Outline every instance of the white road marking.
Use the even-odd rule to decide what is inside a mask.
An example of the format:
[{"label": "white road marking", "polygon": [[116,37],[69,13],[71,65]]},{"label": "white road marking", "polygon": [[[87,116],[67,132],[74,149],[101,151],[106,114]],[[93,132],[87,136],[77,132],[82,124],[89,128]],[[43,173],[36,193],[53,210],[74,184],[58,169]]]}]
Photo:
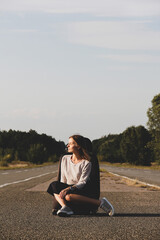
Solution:
[{"label": "white road marking", "polygon": [[23,171],[21,171],[16,171],[16,173],[19,173]]},{"label": "white road marking", "polygon": [[0,188],[10,185],[16,184],[19,183],[24,182],[37,178],[47,175],[53,173],[58,172],[56,171],[52,171],[54,172],[50,172],[42,174],[37,176],[31,177],[26,179],[13,182],[9,183],[7,183],[0,185]]},{"label": "white road marking", "polygon": [[[160,186],[155,185],[140,181],[136,179],[137,182],[144,185],[151,187],[153,187],[159,189],[160,189]],[[135,179],[124,176],[118,174],[112,173],[114,172],[109,172],[109,173],[114,175],[120,177],[130,180],[135,181]]]},{"label": "white road marking", "polygon": [[10,174],[7,172],[1,174],[5,175]]}]

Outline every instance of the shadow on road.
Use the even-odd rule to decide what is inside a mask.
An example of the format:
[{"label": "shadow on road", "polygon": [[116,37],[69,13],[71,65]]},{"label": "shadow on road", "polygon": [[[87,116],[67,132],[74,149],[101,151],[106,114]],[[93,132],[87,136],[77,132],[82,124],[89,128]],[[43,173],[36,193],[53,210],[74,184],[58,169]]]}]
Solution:
[{"label": "shadow on road", "polygon": [[[116,214],[112,217],[160,217],[160,214],[144,213],[114,213]],[[76,218],[83,217],[83,218],[86,217],[93,217],[91,218],[96,217],[110,217],[105,213],[98,213],[94,215],[73,215],[72,217]]]},{"label": "shadow on road", "polygon": [[118,213],[114,215],[117,217],[160,217],[160,214],[145,213],[119,213],[118,215]]}]

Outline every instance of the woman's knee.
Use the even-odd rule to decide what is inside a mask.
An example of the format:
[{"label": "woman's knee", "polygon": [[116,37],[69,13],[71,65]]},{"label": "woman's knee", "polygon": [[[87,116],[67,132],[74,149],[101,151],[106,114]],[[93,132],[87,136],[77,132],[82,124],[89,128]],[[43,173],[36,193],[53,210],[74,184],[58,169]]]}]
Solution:
[{"label": "woman's knee", "polygon": [[72,194],[68,194],[65,196],[65,200],[69,202],[71,202],[73,198],[72,199]]}]

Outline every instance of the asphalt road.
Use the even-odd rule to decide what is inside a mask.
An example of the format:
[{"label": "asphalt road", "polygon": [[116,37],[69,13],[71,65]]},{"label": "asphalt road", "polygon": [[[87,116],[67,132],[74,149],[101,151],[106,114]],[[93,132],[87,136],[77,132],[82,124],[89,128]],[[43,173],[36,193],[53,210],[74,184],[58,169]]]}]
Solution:
[{"label": "asphalt road", "polygon": [[[41,172],[37,172],[41,170],[24,171],[21,176],[14,169],[13,176],[9,176],[9,174],[2,174],[3,176],[8,175],[7,182],[12,181],[18,181],[30,178],[30,180],[23,181],[18,183],[4,186],[0,188],[0,240],[39,240],[43,239],[47,240],[56,239],[69,239],[79,240],[83,239],[132,240],[159,240],[160,232],[160,191],[134,192],[108,192],[101,195],[107,197],[109,201],[111,201],[115,208],[116,213],[114,217],[109,217],[99,209],[98,213],[94,216],[74,216],[67,218],[61,218],[57,216],[52,216],[51,211],[52,206],[51,201],[51,196],[45,192],[39,192],[25,191],[56,176],[56,165],[49,169],[45,168]],[[35,175],[30,174],[35,171]],[[5,183],[0,182],[0,186]]]},{"label": "asphalt road", "polygon": [[24,168],[19,169],[7,170],[0,170],[0,188],[14,184],[31,180],[35,178],[37,178],[57,172],[58,164],[54,164],[54,165],[47,166],[34,168],[22,169]]},{"label": "asphalt road", "polygon": [[[32,179],[37,178],[53,173],[57,172],[58,164],[48,166],[35,168],[22,169],[6,170],[0,170],[0,188],[14,184],[21,182],[24,182]],[[155,185],[160,186],[160,171],[156,170],[149,170],[130,168],[125,168],[121,167],[109,166],[105,164],[101,164],[100,167],[105,169],[110,172],[118,174],[122,176],[126,176],[132,178],[137,179],[144,182]]]},{"label": "asphalt road", "polygon": [[105,164],[101,164],[101,168],[103,168],[110,172],[118,174],[122,176],[124,176],[142,181],[147,183],[152,184],[159,186],[160,186],[160,171],[156,170],[141,169],[129,168],[117,167],[113,166],[109,166]]}]

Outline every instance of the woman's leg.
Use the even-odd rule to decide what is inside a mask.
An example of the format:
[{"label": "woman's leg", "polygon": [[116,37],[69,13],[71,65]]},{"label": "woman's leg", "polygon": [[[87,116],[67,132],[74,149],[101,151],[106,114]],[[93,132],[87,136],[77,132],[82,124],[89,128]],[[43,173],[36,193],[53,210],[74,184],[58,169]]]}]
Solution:
[{"label": "woman's leg", "polygon": [[63,207],[67,205],[66,202],[66,200],[61,198],[59,195],[59,194],[54,193],[54,196],[58,203]]},{"label": "woman's leg", "polygon": [[71,208],[67,206],[67,203],[65,199],[61,198],[59,194],[54,194],[56,200],[58,201],[62,208],[61,209],[57,211],[57,215],[60,216],[69,216],[74,214],[74,213]]},{"label": "woman's leg", "polygon": [[70,194],[66,195],[65,199],[72,204],[72,203],[77,204],[86,204],[93,205],[99,207],[100,207],[108,214],[110,215],[108,216],[113,216],[114,214],[114,209],[112,205],[106,198],[102,198],[102,200],[95,199],[87,197],[82,195],[74,194]]},{"label": "woman's leg", "polygon": [[53,197],[53,204],[52,202],[53,206],[52,204],[52,210],[56,210],[55,211],[59,209],[60,209],[61,206],[60,205],[57,200],[56,201],[54,194]]},{"label": "woman's leg", "polygon": [[67,194],[65,197],[66,201],[75,203],[76,204],[91,204],[99,207],[101,203],[101,201],[97,199],[90,198],[82,195],[74,194]]},{"label": "woman's leg", "polygon": [[60,208],[66,206],[67,204],[66,205],[66,200],[61,198],[60,198],[59,194],[61,191],[69,186],[68,184],[62,183],[58,181],[55,181],[51,183],[48,188],[47,192],[53,196],[53,203],[52,214],[55,215]]}]

